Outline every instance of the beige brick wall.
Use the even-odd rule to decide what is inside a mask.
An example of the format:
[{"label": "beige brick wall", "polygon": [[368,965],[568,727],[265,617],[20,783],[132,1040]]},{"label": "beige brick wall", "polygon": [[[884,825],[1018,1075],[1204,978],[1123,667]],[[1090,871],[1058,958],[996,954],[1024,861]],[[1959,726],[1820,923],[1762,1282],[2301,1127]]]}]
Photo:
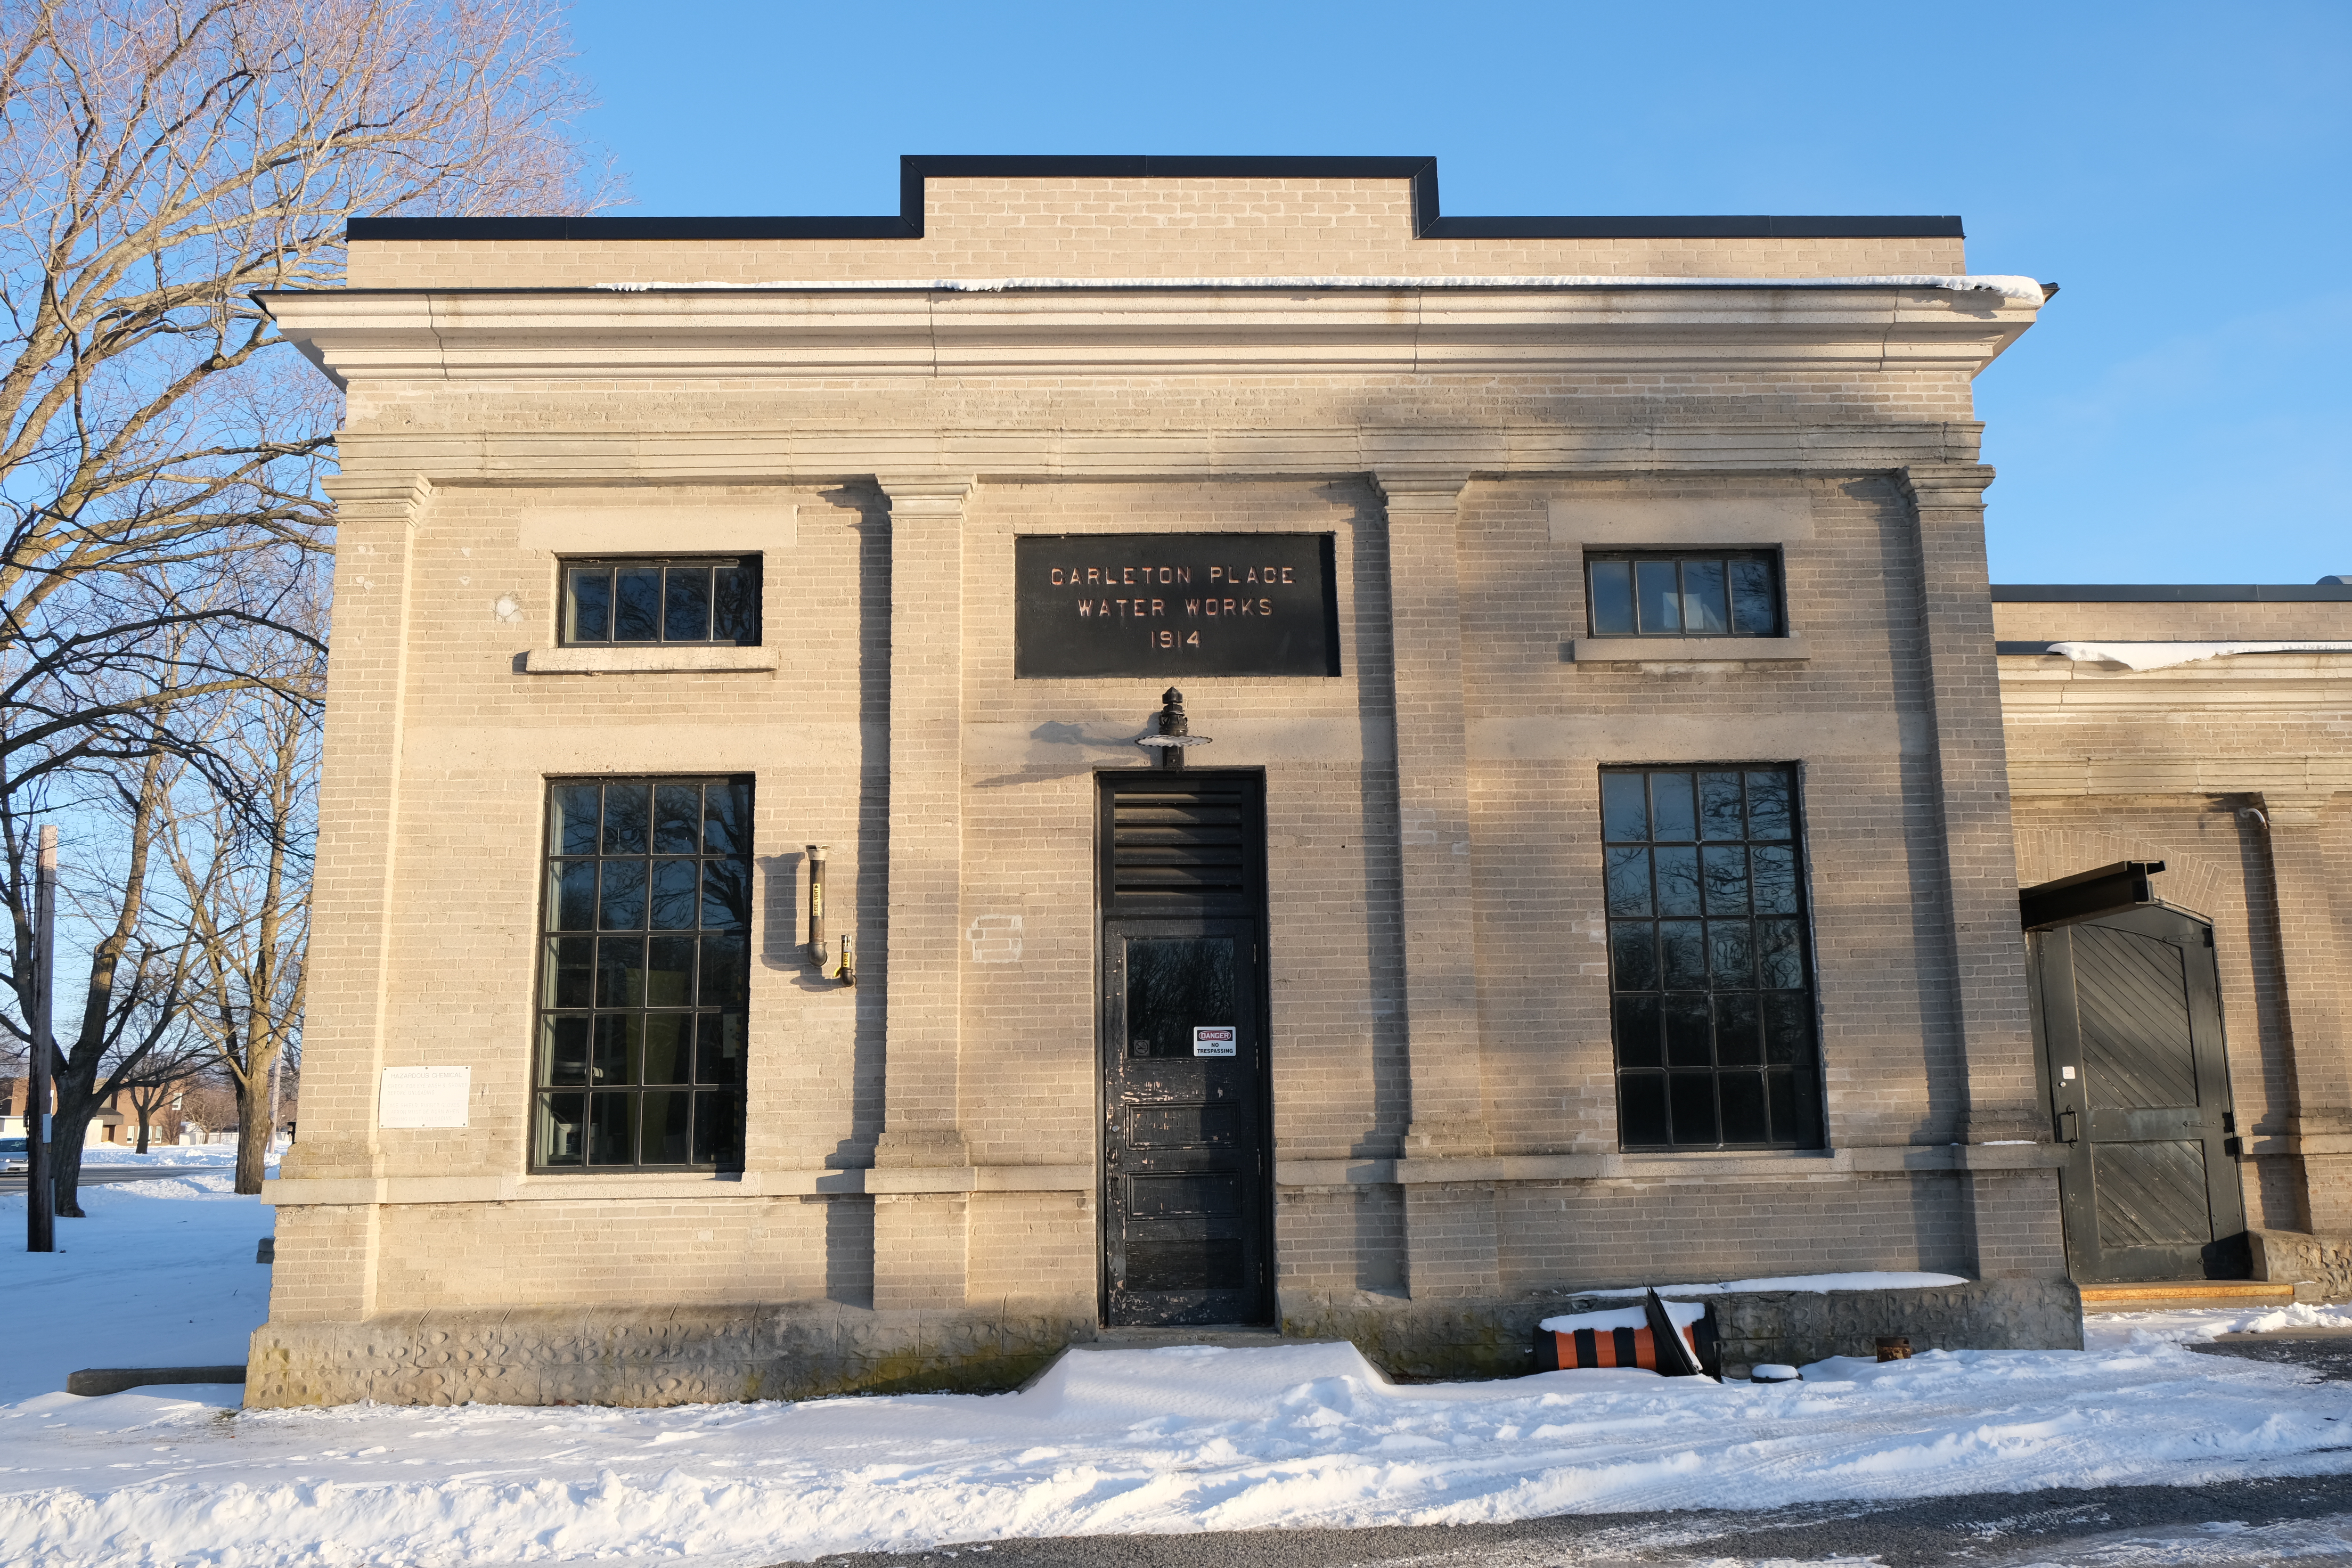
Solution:
[{"label": "beige brick wall", "polygon": [[[1378,512],[1361,486],[1275,483],[984,486],[974,498],[967,542],[966,794],[962,921],[1024,922],[1018,960],[967,963],[963,1039],[966,1135],[980,1163],[1094,1162],[1095,768],[1141,765],[1142,752],[1127,742],[1158,709],[1160,680],[1013,679],[1012,542],[1017,532],[1332,531],[1336,536],[1344,675],[1339,679],[1183,679],[1193,731],[1214,741],[1192,757],[1197,765],[1265,765],[1269,796],[1269,970],[1274,1007],[1276,1137],[1287,1158],[1333,1158],[1389,1149],[1402,1122],[1401,1058],[1381,1010],[1397,995],[1392,920],[1394,832],[1383,752],[1367,739],[1367,718],[1379,719],[1388,656],[1383,603],[1362,597],[1366,576],[1378,574]],[[1374,911],[1368,924],[1329,918],[1341,910]]]},{"label": "beige brick wall", "polygon": [[1784,1181],[1729,1184],[1701,1180],[1511,1184],[1501,1194],[1505,1289],[1514,1292],[1556,1288],[1563,1280],[1596,1287],[1675,1283],[1815,1272],[1890,1269],[1970,1273],[1974,1269],[1956,1179],[1891,1176],[1812,1180],[1793,1176]]},{"label": "beige brick wall", "polygon": [[[1529,1154],[1614,1149],[1616,1139],[1597,778],[1604,763],[1797,763],[1801,770],[1831,1141],[1835,1145],[1953,1142],[1964,1097],[1951,1012],[1952,969],[1913,913],[1938,895],[1932,869],[1938,821],[1923,783],[1929,735],[1906,506],[1884,480],[1775,479],[1478,485],[1467,508],[1465,601],[1475,606],[1465,650],[1474,719],[1482,994],[1487,1026],[1489,1116],[1501,1149]],[[1564,662],[1560,642],[1583,635],[1582,547],[1550,538],[1547,507],[1555,499],[1591,509],[1745,499],[1808,507],[1812,535],[1784,546],[1790,626],[1812,652],[1801,663],[1644,667]],[[1496,755],[1512,747],[1544,747],[1540,763]]]},{"label": "beige brick wall", "polygon": [[[827,882],[832,924],[879,942],[879,918],[860,880],[861,805],[883,763],[881,736],[857,649],[886,636],[872,579],[887,572],[864,547],[870,499],[853,493],[772,489],[672,493],[672,501],[730,500],[761,512],[798,505],[797,542],[768,552],[767,636],[784,658],[779,672],[640,677],[519,674],[515,657],[554,642],[555,555],[519,542],[525,519],[583,502],[577,491],[526,489],[447,491],[418,532],[403,774],[404,799],[384,1065],[473,1064],[474,1123],[461,1131],[383,1131],[383,1173],[457,1175],[521,1169],[529,1053],[508,1044],[530,1037],[546,777],[577,773],[754,773],[757,871],[751,1009],[775,1031],[752,1092],[750,1159],[757,1164],[821,1165],[845,1143],[871,1139],[879,1112],[880,1023],[862,993],[818,984],[802,958],[806,842],[835,845]],[[690,537],[674,531],[654,547],[691,548]]]},{"label": "beige brick wall", "polygon": [[383,1208],[379,1287],[382,1310],[549,1305],[611,1306],[645,1302],[649,1280],[659,1280],[660,1300],[683,1306],[820,1300],[836,1274],[855,1282],[862,1268],[870,1269],[871,1229],[823,1198],[714,1199],[393,1205]]},{"label": "beige brick wall", "polygon": [[1960,239],[1414,239],[1407,180],[929,179],[921,240],[478,242],[364,241],[351,246],[350,281],[354,288],[586,287],[620,282],[772,283],[798,280],[973,279],[1530,275],[1782,278],[1959,273],[1965,269]]}]

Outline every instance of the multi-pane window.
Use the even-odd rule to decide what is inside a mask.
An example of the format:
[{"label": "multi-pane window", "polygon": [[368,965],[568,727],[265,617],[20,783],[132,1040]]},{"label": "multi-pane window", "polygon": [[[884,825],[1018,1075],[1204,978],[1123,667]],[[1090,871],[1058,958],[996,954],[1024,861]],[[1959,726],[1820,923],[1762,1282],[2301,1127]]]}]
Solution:
[{"label": "multi-pane window", "polygon": [[1609,770],[1601,774],[1621,1141],[1627,1149],[1818,1146],[1812,997],[1803,912],[1794,770],[1784,766]]},{"label": "multi-pane window", "polygon": [[532,1164],[537,1169],[741,1167],[751,900],[750,778],[633,778],[554,781],[550,786],[535,1068]]},{"label": "multi-pane window", "polygon": [[1638,552],[1589,553],[1586,558],[1590,632],[1594,637],[1639,636],[1693,637],[1774,637],[1782,635],[1777,560],[1769,552]]},{"label": "multi-pane window", "polygon": [[561,641],[565,645],[699,644],[753,646],[760,642],[758,558],[639,558],[565,562]]}]

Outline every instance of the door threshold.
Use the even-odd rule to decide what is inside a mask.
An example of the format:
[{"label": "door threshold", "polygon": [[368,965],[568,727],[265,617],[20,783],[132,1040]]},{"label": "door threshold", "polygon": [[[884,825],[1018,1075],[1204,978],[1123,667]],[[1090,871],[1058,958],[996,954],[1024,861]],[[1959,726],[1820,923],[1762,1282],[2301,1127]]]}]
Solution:
[{"label": "door threshold", "polygon": [[2084,1310],[2142,1310],[2170,1307],[2257,1307],[2292,1304],[2295,1295],[2292,1282],[2273,1281],[2185,1279],[2166,1281],[2080,1283],[2078,1288]]},{"label": "door threshold", "polygon": [[1304,1342],[1286,1338],[1278,1327],[1260,1324],[1215,1324],[1191,1326],[1123,1326],[1100,1328],[1091,1344],[1099,1349],[1144,1349],[1191,1346],[1210,1346],[1221,1348],[1256,1348]]}]

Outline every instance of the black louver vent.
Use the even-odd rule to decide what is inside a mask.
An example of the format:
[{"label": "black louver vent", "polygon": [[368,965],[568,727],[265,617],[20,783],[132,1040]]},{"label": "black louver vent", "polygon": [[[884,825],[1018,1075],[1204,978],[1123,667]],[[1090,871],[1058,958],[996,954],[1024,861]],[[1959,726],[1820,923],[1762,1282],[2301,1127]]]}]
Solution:
[{"label": "black louver vent", "polygon": [[1111,802],[1111,912],[1118,915],[1244,913],[1251,908],[1256,845],[1256,791],[1244,783],[1171,783],[1160,787],[1118,787]]}]

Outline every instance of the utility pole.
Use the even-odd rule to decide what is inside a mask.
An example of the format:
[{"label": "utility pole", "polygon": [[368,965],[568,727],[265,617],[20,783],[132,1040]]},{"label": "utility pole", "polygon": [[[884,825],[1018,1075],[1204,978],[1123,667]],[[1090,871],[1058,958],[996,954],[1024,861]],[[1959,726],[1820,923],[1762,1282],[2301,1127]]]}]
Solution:
[{"label": "utility pole", "polygon": [[46,825],[39,830],[36,890],[34,977],[35,998],[30,1021],[32,1062],[26,1116],[27,1141],[27,1252],[54,1252],[54,1198],[49,1146],[53,1037],[54,933],[58,858],[58,829]]}]

